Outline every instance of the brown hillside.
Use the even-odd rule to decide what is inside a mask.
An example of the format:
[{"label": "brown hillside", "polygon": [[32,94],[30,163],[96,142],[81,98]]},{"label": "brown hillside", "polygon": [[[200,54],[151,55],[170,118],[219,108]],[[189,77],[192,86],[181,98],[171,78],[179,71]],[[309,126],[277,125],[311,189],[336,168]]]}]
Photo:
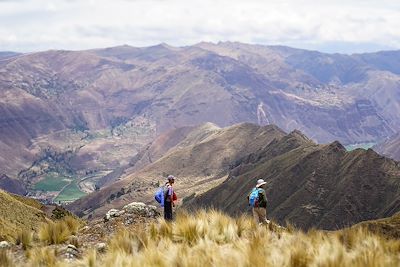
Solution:
[{"label": "brown hillside", "polygon": [[[190,126],[182,127],[168,131],[165,133],[157,137],[154,141],[147,145],[142,149],[131,159],[130,163],[115,170],[98,181],[97,184],[99,188],[112,183],[119,179],[136,171],[156,161],[164,155],[171,149],[178,145],[183,147],[187,144],[192,144],[205,138],[212,133],[221,128],[211,123],[206,123],[199,126]],[[181,141],[185,140],[185,142]]]},{"label": "brown hillside", "polygon": [[189,207],[210,206],[223,210],[231,214],[237,214],[249,209],[246,197],[258,178],[267,180],[268,216],[282,223],[287,220],[302,228],[316,227],[326,229],[335,229],[348,226],[362,221],[390,216],[400,210],[400,167],[399,163],[379,155],[372,150],[367,151],[360,149],[348,153],[338,141],[328,145],[317,145],[306,139],[298,133],[292,133],[278,141],[270,144],[261,151],[250,155],[242,159],[230,172],[229,178],[218,186],[195,198],[187,204]]},{"label": "brown hillside", "polygon": [[18,196],[12,195],[0,189],[0,240],[3,239],[9,240],[14,239],[17,233],[22,230],[36,230],[41,223],[46,222],[46,218],[45,213],[41,209],[44,207],[41,204],[34,200]]},{"label": "brown hillside", "polygon": [[375,146],[374,149],[375,150],[379,153],[386,156],[394,159],[400,161],[400,133],[398,133],[387,140]]},{"label": "brown hillside", "polygon": [[152,202],[157,185],[165,182],[164,177],[169,174],[177,175],[176,188],[181,199],[193,193],[207,190],[224,179],[231,165],[244,156],[263,147],[284,135],[284,132],[275,126],[267,126],[263,127],[248,123],[243,123],[226,128],[220,129],[211,124],[201,126],[188,133],[187,137],[158,160],[138,171],[128,174],[121,180],[73,203],[69,208],[74,212],[81,215],[87,215],[92,213],[96,216],[102,216],[109,209],[113,207],[119,207],[134,200]]},{"label": "brown hillside", "polygon": [[21,181],[16,179],[13,179],[3,174],[4,175],[0,175],[0,188],[8,192],[21,195],[25,195],[26,193],[26,189]]},{"label": "brown hillside", "polygon": [[[38,156],[32,145],[37,140],[48,141],[47,146],[53,146],[54,140],[45,140],[47,136],[57,133],[106,130],[139,117],[146,117],[158,134],[187,125],[196,125],[209,121],[223,127],[242,122],[274,124],[288,132],[298,129],[319,142],[329,142],[336,140],[346,143],[373,141],[388,137],[399,130],[400,112],[398,91],[399,83],[398,61],[400,53],[394,52],[354,55],[327,54],[278,46],[266,46],[224,42],[218,44],[206,43],[178,48],[163,44],[142,48],[123,46],[83,51],[48,51],[0,58],[0,170],[13,179],[23,169],[29,168]],[[115,169],[127,163],[115,164],[115,158],[109,158],[103,163],[90,159],[100,157],[122,143],[103,141],[85,145],[75,161],[84,166],[73,171],[90,171],[100,164],[104,164],[106,169]],[[142,142],[131,144],[132,157],[143,146]],[[119,154],[129,154],[126,150]]]}]

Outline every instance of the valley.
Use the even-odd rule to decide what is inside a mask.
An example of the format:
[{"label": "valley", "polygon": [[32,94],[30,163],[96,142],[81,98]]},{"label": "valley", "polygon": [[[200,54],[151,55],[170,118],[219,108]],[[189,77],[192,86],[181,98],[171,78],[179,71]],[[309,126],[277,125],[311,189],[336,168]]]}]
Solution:
[{"label": "valley", "polygon": [[215,1],[107,0],[0,0],[0,267],[338,267],[400,267],[400,2],[395,0],[375,1],[301,1],[221,0]]},{"label": "valley", "polygon": [[[235,144],[219,167],[202,163],[197,172],[187,170],[199,153],[207,153],[200,147],[176,163],[178,157],[155,167],[155,163],[187,138],[186,134],[203,123],[210,122],[209,129],[199,136],[220,132],[223,128],[241,123],[274,124],[286,134],[298,129],[317,144],[329,144],[336,140],[345,144],[354,144],[346,148],[352,150],[359,147],[368,148],[400,131],[399,100],[396,91],[400,83],[399,73],[391,62],[400,56],[398,51],[348,55],[322,53],[280,46],[266,46],[232,42],[207,43],[203,42],[191,46],[175,47],[165,44],[147,47],[122,46],[78,51],[48,51],[26,54],[7,53],[0,60],[0,153],[1,186],[9,191],[22,193],[50,202],[69,203],[83,197],[84,202],[107,191],[99,203],[106,203],[101,212],[114,205],[122,205],[128,199],[145,198],[166,173],[184,174],[186,186],[182,187],[185,197],[193,194],[188,186],[197,186],[202,193],[222,182],[237,155],[229,154],[244,148]],[[94,203],[83,209],[86,216],[93,215]],[[180,145],[193,144],[196,139]],[[130,191],[136,197],[128,197]]]},{"label": "valley", "polygon": [[30,151],[37,153],[38,157],[30,167],[20,172],[18,176],[22,180],[26,180],[28,195],[31,197],[48,202],[65,203],[71,202],[87,194],[99,189],[98,182],[104,177],[116,168],[126,165],[142,146],[149,142],[154,135],[154,127],[150,124],[140,124],[144,122],[137,118],[137,122],[127,122],[110,129],[91,131],[87,130],[83,132],[71,130],[58,131],[49,135],[34,139],[30,147]]}]

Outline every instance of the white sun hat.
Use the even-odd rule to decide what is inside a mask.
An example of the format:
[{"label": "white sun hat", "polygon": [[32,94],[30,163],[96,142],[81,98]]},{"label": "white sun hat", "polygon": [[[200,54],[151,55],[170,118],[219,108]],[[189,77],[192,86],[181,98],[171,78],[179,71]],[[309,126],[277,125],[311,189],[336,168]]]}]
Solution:
[{"label": "white sun hat", "polygon": [[257,183],[256,187],[259,187],[267,183],[262,179],[258,179],[260,180],[257,180]]}]

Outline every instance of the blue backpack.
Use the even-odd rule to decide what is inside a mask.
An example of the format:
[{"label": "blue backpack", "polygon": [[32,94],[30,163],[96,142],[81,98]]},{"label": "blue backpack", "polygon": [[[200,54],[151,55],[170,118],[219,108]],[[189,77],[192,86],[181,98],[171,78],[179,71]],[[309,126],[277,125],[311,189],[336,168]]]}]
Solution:
[{"label": "blue backpack", "polygon": [[161,187],[156,191],[155,196],[154,195],[156,201],[161,204],[161,207],[165,206],[164,205],[164,187]]},{"label": "blue backpack", "polygon": [[252,207],[258,207],[259,203],[259,190],[260,192],[259,188],[253,188],[249,196],[249,205]]}]

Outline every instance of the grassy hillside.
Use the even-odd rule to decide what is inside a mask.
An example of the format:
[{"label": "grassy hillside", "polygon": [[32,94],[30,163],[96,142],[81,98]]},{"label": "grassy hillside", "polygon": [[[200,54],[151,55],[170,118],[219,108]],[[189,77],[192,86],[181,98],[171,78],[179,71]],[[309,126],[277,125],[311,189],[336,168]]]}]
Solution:
[{"label": "grassy hillside", "polygon": [[381,219],[362,222],[352,227],[354,228],[358,227],[362,227],[367,229],[371,232],[390,238],[400,239],[400,212],[399,212],[394,215],[390,217]]},{"label": "grassy hillside", "polygon": [[16,234],[22,230],[35,230],[38,228],[39,224],[46,221],[46,217],[44,213],[41,209],[42,205],[34,200],[28,199],[18,196],[11,195],[0,189],[0,239],[11,240],[15,238]]}]

